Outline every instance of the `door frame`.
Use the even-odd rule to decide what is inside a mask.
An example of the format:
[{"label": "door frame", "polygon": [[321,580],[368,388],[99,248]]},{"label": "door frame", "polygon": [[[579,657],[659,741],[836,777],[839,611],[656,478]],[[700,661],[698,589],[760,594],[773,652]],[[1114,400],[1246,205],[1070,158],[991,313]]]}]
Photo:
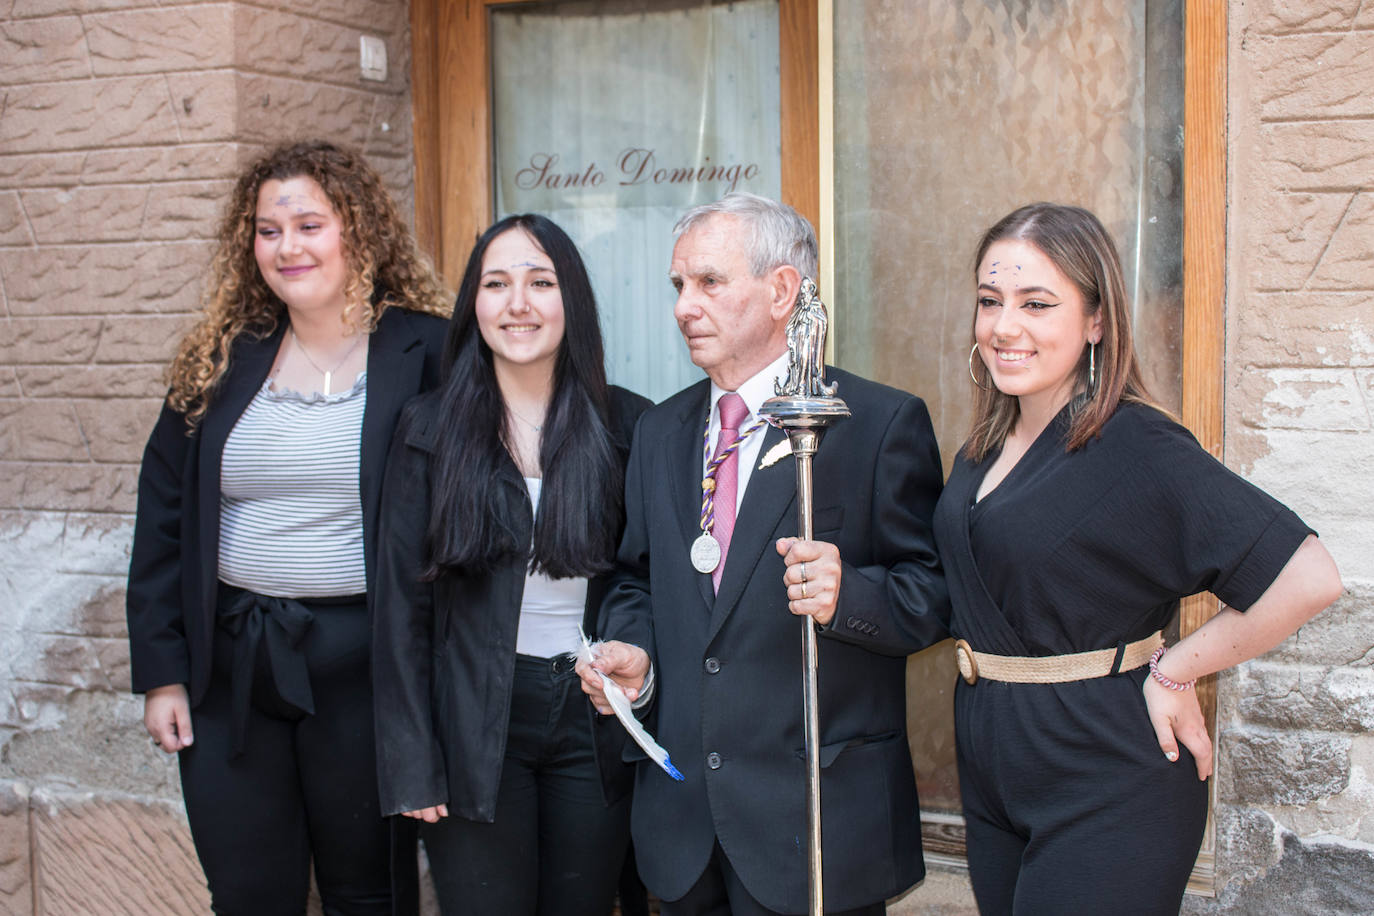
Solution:
[{"label": "door frame", "polygon": [[[451,288],[456,288],[474,239],[493,219],[489,7],[531,0],[411,0],[413,133],[415,156],[415,214],[417,239]],[[1206,450],[1219,459],[1223,456],[1226,279],[1227,151],[1226,115],[1227,7],[1225,0],[1194,0],[1184,4],[1184,147],[1182,420]],[[779,0],[780,106],[782,148],[781,185],[783,198],[818,228],[824,291],[833,275],[833,0]],[[961,818],[923,816],[923,835],[933,858],[963,858],[964,842]],[[1215,805],[1215,778],[1210,783],[1208,830],[1188,888],[1191,893],[1215,896],[1214,840],[1211,813]],[[1180,615],[1181,635],[1193,632],[1220,610],[1218,600],[1206,593],[1183,600]],[[1196,689],[1216,749],[1216,677],[1200,678]]]},{"label": "door frame", "polygon": [[[489,9],[533,0],[411,0],[413,130],[415,163],[415,215],[417,240],[451,288],[456,288],[475,238],[493,221],[491,85]],[[815,0],[779,0],[781,187],[783,199],[817,226],[820,218],[820,142],[818,104],[818,18]]]}]

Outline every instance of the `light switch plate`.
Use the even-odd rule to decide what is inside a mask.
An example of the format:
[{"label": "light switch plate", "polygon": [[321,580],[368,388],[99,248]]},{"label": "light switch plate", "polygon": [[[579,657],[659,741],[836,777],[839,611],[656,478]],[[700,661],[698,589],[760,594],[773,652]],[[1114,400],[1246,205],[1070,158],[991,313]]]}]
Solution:
[{"label": "light switch plate", "polygon": [[360,67],[362,80],[386,81],[387,76],[387,54],[384,39],[375,36],[361,35],[360,40]]}]

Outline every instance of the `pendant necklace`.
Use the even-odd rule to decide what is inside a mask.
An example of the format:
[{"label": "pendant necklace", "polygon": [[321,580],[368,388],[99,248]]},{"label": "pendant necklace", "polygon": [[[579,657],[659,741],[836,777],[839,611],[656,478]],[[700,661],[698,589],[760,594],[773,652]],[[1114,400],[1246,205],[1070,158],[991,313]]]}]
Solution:
[{"label": "pendant necklace", "polygon": [[708,459],[702,483],[702,497],[700,527],[702,532],[693,542],[690,549],[690,561],[697,571],[706,574],[714,572],[722,557],[722,547],[714,535],[714,495],[717,473],[721,465],[744,444],[746,440],[766,423],[760,418],[717,455],[711,459],[709,442],[710,410],[708,406],[707,426],[703,439],[703,458]]},{"label": "pendant necklace", "polygon": [[331,386],[332,374],[337,371],[358,347],[365,335],[359,334],[350,348],[331,370],[322,369],[314,360],[295,334],[294,329],[289,327],[289,331],[293,341],[312,367],[323,375],[323,393],[327,396],[331,394]]},{"label": "pendant necklace", "polygon": [[510,414],[514,416],[531,428],[535,433],[541,433],[543,424],[534,424],[519,413],[508,403],[506,407]]}]

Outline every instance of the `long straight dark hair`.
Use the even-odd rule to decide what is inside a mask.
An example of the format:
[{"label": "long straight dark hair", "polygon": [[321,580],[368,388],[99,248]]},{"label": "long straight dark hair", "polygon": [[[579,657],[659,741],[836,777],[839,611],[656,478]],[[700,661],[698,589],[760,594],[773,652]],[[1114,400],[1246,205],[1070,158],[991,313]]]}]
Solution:
[{"label": "long straight dark hair", "polygon": [[[431,469],[433,482],[425,578],[432,580],[447,570],[469,575],[487,572],[510,557],[529,555],[531,568],[555,578],[594,576],[611,568],[623,518],[623,470],[608,422],[610,403],[596,303],[586,269],[574,243],[557,224],[538,214],[521,214],[504,218],[482,233],[470,255],[457,297],[445,348],[446,377],[441,392],[441,422]],[[543,479],[531,545],[518,542],[497,479],[499,469],[512,461],[506,445],[511,440],[506,408],[495,374],[492,351],[482,337],[475,312],[485,252],[496,237],[510,230],[524,231],[552,261],[562,297],[565,332],[555,360],[553,390],[540,437],[539,456]]]}]

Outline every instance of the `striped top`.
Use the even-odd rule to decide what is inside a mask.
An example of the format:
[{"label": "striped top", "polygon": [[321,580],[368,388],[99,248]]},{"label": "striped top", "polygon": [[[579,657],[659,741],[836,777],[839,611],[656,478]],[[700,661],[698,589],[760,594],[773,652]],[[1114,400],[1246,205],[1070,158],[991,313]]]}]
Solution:
[{"label": "striped top", "polygon": [[349,391],[328,395],[272,390],[269,377],[237,422],[225,444],[222,461],[219,560],[219,579],[228,584],[267,595],[297,598],[360,594],[366,592],[362,510],[359,479],[361,429],[366,400],[366,374],[364,370]]}]

